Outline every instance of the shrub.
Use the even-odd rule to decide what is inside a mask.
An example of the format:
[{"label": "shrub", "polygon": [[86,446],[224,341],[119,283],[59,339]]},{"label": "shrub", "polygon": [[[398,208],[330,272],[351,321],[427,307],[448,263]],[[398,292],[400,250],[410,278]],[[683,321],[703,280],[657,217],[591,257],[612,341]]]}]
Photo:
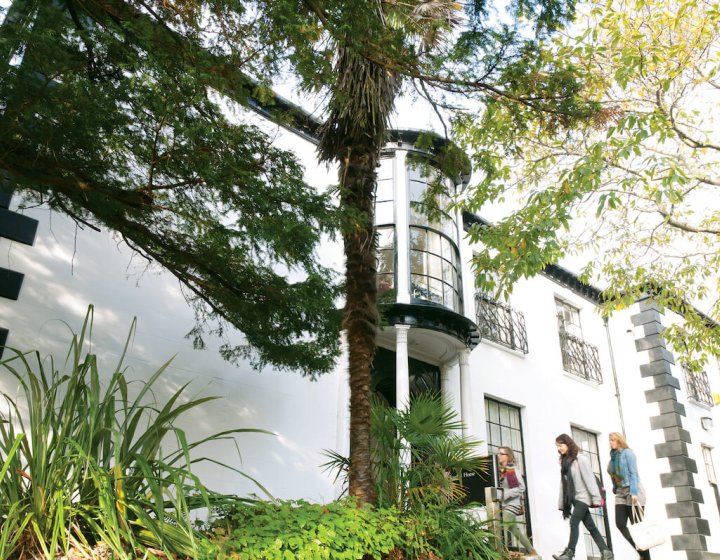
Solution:
[{"label": "shrub", "polygon": [[[3,393],[8,411],[0,414],[0,558],[44,556],[48,559],[77,547],[89,549],[99,542],[119,559],[156,554],[196,556],[200,536],[191,525],[190,512],[198,508],[210,508],[220,497],[209,491],[192,472],[192,464],[205,458],[190,457],[201,444],[233,437],[235,433],[259,430],[227,430],[190,443],[175,423],[181,415],[216,398],[210,397],[183,400],[185,385],[160,406],[152,401],[152,389],[171,362],[167,362],[138,385],[137,397],[129,398],[129,383],[123,371],[123,360],[134,331],[134,322],[118,364],[103,389],[96,356],[82,351],[92,328],[92,306],[79,335],[73,336],[63,374],[49,360],[49,369],[38,352],[26,353],[9,349],[12,356],[0,362],[0,372],[4,369],[19,386],[19,398]],[[164,453],[161,445],[168,445],[168,438],[175,439],[174,452]]]},{"label": "shrub", "polygon": [[351,498],[327,504],[312,504],[302,501],[241,503],[230,513],[218,521],[218,535],[213,546],[205,551],[206,556],[223,560],[235,558],[246,560],[349,560],[386,558],[393,551],[401,549],[409,539],[422,540],[422,534],[413,534],[417,528],[411,523],[405,523],[395,508],[375,509],[371,507],[361,507]]},{"label": "shrub", "polygon": [[[409,559],[458,558],[481,560],[498,557],[493,534],[486,523],[469,516],[463,504],[466,493],[459,480],[460,471],[483,472],[487,467],[487,460],[476,453],[478,442],[460,435],[463,427],[451,407],[437,395],[422,393],[413,396],[407,410],[398,410],[377,398],[373,403],[371,423],[373,465],[379,508],[396,508],[404,525],[413,528],[400,547],[403,555]],[[350,460],[330,451],[331,461],[325,466],[338,471],[338,476],[347,476]]]}]

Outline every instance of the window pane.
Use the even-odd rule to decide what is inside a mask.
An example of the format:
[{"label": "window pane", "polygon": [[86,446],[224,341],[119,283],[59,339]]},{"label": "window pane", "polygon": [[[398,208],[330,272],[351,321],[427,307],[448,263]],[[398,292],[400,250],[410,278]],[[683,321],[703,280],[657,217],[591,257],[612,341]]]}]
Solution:
[{"label": "window pane", "polygon": [[490,424],[490,440],[494,445],[500,447],[502,440],[500,434],[500,426],[496,424]]},{"label": "window pane", "polygon": [[394,223],[393,206],[393,201],[388,201],[386,202],[380,202],[376,203],[375,210],[375,224],[387,224]]},{"label": "window pane", "polygon": [[441,281],[431,277],[428,280],[429,292],[430,290],[429,299],[436,303],[443,303],[443,285]]},{"label": "window pane", "polygon": [[444,260],[442,262],[442,270],[443,268],[442,277],[443,281],[452,286],[455,286],[455,282],[457,281],[457,275],[455,269],[448,261]]},{"label": "window pane", "polygon": [[394,177],[394,158],[382,158],[380,161],[380,165],[377,172],[378,180],[382,180],[389,179],[391,182]]},{"label": "window pane", "polygon": [[386,179],[381,179],[379,178],[377,182],[376,197],[376,202],[393,201],[393,182],[392,178]]},{"label": "window pane", "polygon": [[429,292],[427,284],[427,278],[428,277],[414,274],[411,277],[411,296],[416,298],[425,299],[429,300]]},{"label": "window pane", "polygon": [[444,290],[444,304],[449,307],[455,308],[455,303],[457,296],[457,294],[453,287],[447,284],[443,284]]},{"label": "window pane", "polygon": [[442,249],[441,253],[444,258],[449,261],[453,263],[454,251],[453,247],[448,239],[443,237],[442,240]]},{"label": "window pane", "polygon": [[412,249],[423,249],[423,250],[427,248],[426,230],[421,228],[410,228],[410,244]]},{"label": "window pane", "polygon": [[[427,273],[427,253],[420,251],[411,251],[410,258],[411,256],[411,262],[410,264],[411,272],[417,275],[421,274],[424,275]],[[427,283],[424,279],[422,283]]]},{"label": "window pane", "polygon": [[377,252],[377,270],[378,274],[385,273],[392,273],[394,270],[394,252],[391,250],[383,250]]},{"label": "window pane", "polygon": [[391,228],[386,227],[384,228],[377,228],[378,250],[387,249],[394,249],[394,228],[390,227]]},{"label": "window pane", "polygon": [[501,405],[500,412],[500,423],[504,425],[509,425],[509,419],[508,410],[506,405]]},{"label": "window pane", "polygon": [[[428,266],[427,273],[431,276],[439,280],[443,278],[442,270],[443,262],[440,257],[434,254],[428,254],[427,261]],[[440,293],[441,289],[439,285],[437,288],[438,293]]]},{"label": "window pane", "polygon": [[409,192],[411,202],[418,202],[422,201],[424,193],[426,189],[426,185],[424,182],[412,180],[410,182],[410,194]]},{"label": "window pane", "polygon": [[378,274],[377,281],[378,281],[377,288],[379,296],[390,290],[394,288],[394,274]]},{"label": "window pane", "polygon": [[490,421],[495,423],[499,422],[499,418],[498,403],[495,401],[488,400],[488,412],[487,416]]}]

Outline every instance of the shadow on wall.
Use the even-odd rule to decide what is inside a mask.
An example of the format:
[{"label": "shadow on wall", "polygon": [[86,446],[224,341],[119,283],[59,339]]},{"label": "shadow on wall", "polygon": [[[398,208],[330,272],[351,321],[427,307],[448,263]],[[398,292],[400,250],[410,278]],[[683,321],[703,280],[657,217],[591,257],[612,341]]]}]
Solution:
[{"label": "shadow on wall", "polygon": [[[277,435],[247,434],[234,443],[203,452],[253,475],[277,497],[328,500],[334,498],[332,479],[318,466],[326,461],[321,450],[336,447],[338,376],[332,374],[313,383],[295,374],[269,370],[258,373],[247,364],[235,366],[223,361],[217,351],[221,341],[208,337],[206,350],[194,350],[186,335],[194,325],[194,314],[183,298],[175,277],[153,268],[106,232],[79,231],[69,219],[42,209],[32,209],[40,224],[36,245],[29,249],[14,243],[3,252],[14,267],[27,275],[19,301],[0,303],[0,314],[12,327],[7,345],[22,349],[39,349],[43,355],[53,355],[57,366],[62,366],[72,332],[80,329],[89,304],[95,304],[95,318],[90,348],[96,354],[107,379],[118,361],[134,316],[139,320],[124,366],[130,378],[143,379],[172,356],[173,360],[153,395],[159,404],[188,382],[188,396],[217,395],[223,397],[191,412],[181,423],[192,440],[208,433],[236,427],[265,429]],[[208,480],[212,489],[243,495],[257,490],[245,479],[209,463],[196,465],[197,473]],[[16,392],[5,375],[0,374],[0,388],[12,395]],[[231,331],[232,343],[242,342],[242,334]]]}]

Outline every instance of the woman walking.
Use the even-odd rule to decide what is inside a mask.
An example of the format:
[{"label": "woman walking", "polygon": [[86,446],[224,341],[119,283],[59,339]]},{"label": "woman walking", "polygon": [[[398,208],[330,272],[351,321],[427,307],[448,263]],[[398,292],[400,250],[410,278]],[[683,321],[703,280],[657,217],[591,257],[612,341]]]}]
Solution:
[{"label": "woman walking", "polygon": [[[615,519],[617,527],[625,539],[635,548],[635,544],[627,527],[628,518],[632,523],[636,522],[632,515],[633,506],[642,518],[646,499],[644,490],[639,479],[636,455],[629,447],[623,435],[618,432],[609,433],[610,454],[611,458],[607,469],[612,480],[615,497]],[[650,554],[648,550],[638,551],[642,560],[650,560]]]},{"label": "woman walking", "polygon": [[518,525],[518,518],[523,516],[522,501],[525,491],[525,486],[522,479],[522,475],[518,472],[515,466],[515,458],[512,450],[508,447],[498,447],[497,454],[500,477],[500,486],[503,490],[501,499],[502,519],[504,525],[518,541],[526,551],[528,556],[539,556],[531,543]]},{"label": "woman walking", "polygon": [[588,458],[584,455],[571,437],[566,434],[560,434],[555,441],[557,450],[560,455],[561,477],[561,484],[559,506],[564,519],[570,518],[570,533],[568,545],[561,554],[552,556],[557,560],[573,560],[579,535],[579,525],[581,521],[584,525],[601,551],[603,560],[612,560],[614,556],[595,525],[590,511],[590,507],[600,507],[602,500],[599,489]]}]

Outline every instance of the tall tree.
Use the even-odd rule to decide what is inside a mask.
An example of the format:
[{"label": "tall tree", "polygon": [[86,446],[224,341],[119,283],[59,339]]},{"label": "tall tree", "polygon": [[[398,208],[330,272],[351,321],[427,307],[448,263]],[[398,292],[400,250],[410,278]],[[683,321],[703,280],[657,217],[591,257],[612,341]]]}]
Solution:
[{"label": "tall tree", "polygon": [[476,150],[501,147],[507,158],[498,161],[493,174],[471,198],[472,208],[481,209],[501,193],[519,204],[492,227],[475,229],[474,238],[486,244],[477,261],[479,270],[504,270],[500,286],[492,286],[493,278],[484,278],[489,287],[505,290],[519,277],[535,274],[546,264],[568,254],[588,260],[582,276],[606,286],[606,313],[627,306],[643,293],[651,293],[659,303],[683,314],[686,321],[665,331],[664,335],[687,360],[702,362],[708,354],[720,354],[720,207],[716,193],[720,180],[720,135],[716,116],[720,107],[720,86],[716,78],[720,69],[720,5],[702,0],[623,0],[590,7],[571,33],[556,41],[555,54],[573,63],[587,74],[583,95],[602,104],[595,119],[569,127],[544,128],[539,121],[505,136],[502,143],[489,147],[491,139],[473,125],[459,130]]},{"label": "tall tree", "polygon": [[[314,375],[332,369],[338,353],[338,315],[334,303],[339,290],[334,273],[319,264],[315,249],[322,236],[334,233],[334,209],[329,197],[303,182],[303,168],[292,154],[276,149],[267,135],[247,121],[233,122],[227,115],[233,100],[245,102],[251,89],[250,75],[258,81],[271,74],[282,52],[274,54],[272,38],[262,38],[264,22],[246,14],[242,3],[141,3],[117,1],[59,2],[16,0],[0,30],[0,165],[7,183],[22,196],[26,205],[43,202],[73,218],[81,227],[104,228],[119,233],[131,248],[175,274],[198,315],[193,337],[200,346],[204,328],[221,334],[228,322],[245,334],[244,346],[223,345],[221,352],[232,361],[250,357],[256,365],[270,364]],[[294,271],[297,281],[277,269]]]},{"label": "tall tree", "polygon": [[[429,99],[429,87],[475,95],[480,102],[491,100],[499,104],[522,104],[529,113],[542,112],[561,120],[577,119],[584,111],[574,104],[575,83],[572,73],[559,62],[559,78],[550,71],[546,73],[547,83],[523,84],[524,75],[532,71],[549,70],[549,61],[543,59],[540,44],[522,37],[522,29],[505,27],[498,30],[490,25],[485,2],[475,2],[468,6],[469,25],[459,33],[463,10],[459,3],[444,0],[416,1],[404,3],[369,1],[358,6],[357,2],[320,2],[306,0],[306,4],[317,17],[335,46],[333,71],[329,78],[328,118],[321,130],[320,155],[323,160],[338,162],[340,201],[344,219],[342,230],[346,257],[344,328],[348,338],[350,393],[350,463],[349,492],[364,502],[374,502],[370,432],[371,371],[378,325],[374,220],[374,195],[380,152],[387,140],[388,120],[403,80],[414,80]],[[536,18],[538,35],[552,31],[572,14],[573,3],[518,2],[512,15],[519,19],[532,14]],[[457,32],[454,41],[450,40],[452,32]]]},{"label": "tall tree", "polygon": [[[403,85],[414,86],[441,113],[453,110],[442,98],[459,95],[481,105],[489,122],[504,111],[518,128],[541,113],[549,127],[565,126],[593,111],[593,104],[577,105],[577,68],[549,54],[543,40],[574,15],[574,0],[519,0],[508,5],[506,14],[481,0],[463,5],[445,0],[382,1],[378,0],[233,0],[72,0],[50,4],[37,0],[15,0],[23,4],[1,29],[0,46],[6,55],[0,81],[3,110],[0,131],[0,164],[16,188],[74,217],[79,223],[113,228],[141,252],[171,270],[189,290],[201,323],[217,318],[228,321],[246,334],[250,347],[224,349],[230,359],[252,354],[260,365],[267,362],[312,373],[329,369],[337,352],[337,328],[331,308],[336,291],[330,273],[315,262],[313,244],[338,221],[326,198],[312,193],[300,179],[300,168],[292,157],[272,148],[270,140],[253,126],[228,122],[223,103],[246,100],[249,83],[268,83],[281,72],[289,72],[302,87],[328,96],[327,120],[321,130],[320,156],[339,165],[340,220],[347,261],[343,323],[350,345],[351,421],[351,493],[366,501],[373,501],[369,446],[370,376],[377,325],[373,217],[375,172],[393,104]],[[294,284],[273,271],[275,263],[301,269],[305,279]],[[495,161],[488,151],[480,169],[489,173]]]}]

